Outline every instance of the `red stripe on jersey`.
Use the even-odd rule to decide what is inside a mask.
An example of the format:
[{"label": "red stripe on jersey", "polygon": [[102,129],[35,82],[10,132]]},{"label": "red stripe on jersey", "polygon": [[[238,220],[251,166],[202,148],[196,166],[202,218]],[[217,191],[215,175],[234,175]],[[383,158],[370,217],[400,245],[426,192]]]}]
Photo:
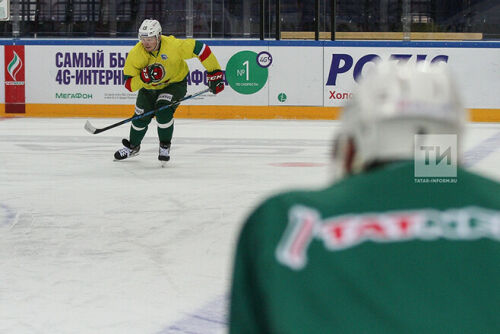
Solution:
[{"label": "red stripe on jersey", "polygon": [[131,77],[127,79],[125,83],[125,87],[130,91],[132,92],[131,83],[132,79]]},{"label": "red stripe on jersey", "polygon": [[201,54],[199,56],[200,61],[203,62],[211,53],[211,51],[208,45],[205,45],[203,49]]}]

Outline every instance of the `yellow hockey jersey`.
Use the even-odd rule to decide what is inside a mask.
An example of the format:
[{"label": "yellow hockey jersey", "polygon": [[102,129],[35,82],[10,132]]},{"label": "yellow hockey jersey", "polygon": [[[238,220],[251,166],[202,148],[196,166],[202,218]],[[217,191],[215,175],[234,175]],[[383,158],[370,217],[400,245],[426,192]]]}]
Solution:
[{"label": "yellow hockey jersey", "polygon": [[[140,41],[131,49],[126,59],[123,71],[125,80],[125,87],[131,92],[136,91],[142,88],[151,89],[161,89],[171,83],[179,82],[183,80],[189,72],[189,69],[185,59],[198,58],[207,71],[213,71],[217,69],[221,69],[217,60],[207,45],[199,41],[192,39],[178,39],[173,36],[163,36],[162,34],[160,48],[154,52],[147,52]],[[140,77],[140,71],[151,64],[158,64],[162,66],[164,70],[164,76],[158,83],[147,84],[142,81]]]}]

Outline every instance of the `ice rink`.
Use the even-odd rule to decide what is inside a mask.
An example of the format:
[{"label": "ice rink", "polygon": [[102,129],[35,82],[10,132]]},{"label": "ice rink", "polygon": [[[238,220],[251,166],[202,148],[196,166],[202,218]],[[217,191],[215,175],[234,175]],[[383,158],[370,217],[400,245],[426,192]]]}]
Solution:
[{"label": "ice rink", "polygon": [[[316,188],[331,182],[330,147],[338,123],[334,121],[257,120],[176,120],[170,163],[163,169],[157,160],[158,146],[154,120],[143,143],[139,156],[127,161],[113,162],[113,153],[121,147],[121,138],[128,137],[129,124],[95,135],[88,134],[83,127],[86,119],[0,118],[0,333],[142,333],[179,333],[202,334],[226,333],[227,299],[235,238],[246,215],[265,196],[292,188]],[[472,169],[500,180],[500,124],[468,124],[464,164]],[[118,119],[90,119],[97,128],[114,123]]]}]

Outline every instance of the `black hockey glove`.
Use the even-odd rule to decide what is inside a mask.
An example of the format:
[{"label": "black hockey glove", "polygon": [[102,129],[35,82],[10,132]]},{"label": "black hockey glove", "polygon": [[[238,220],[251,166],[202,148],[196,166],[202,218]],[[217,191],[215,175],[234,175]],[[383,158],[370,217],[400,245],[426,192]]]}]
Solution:
[{"label": "black hockey glove", "polygon": [[208,72],[207,76],[208,84],[210,90],[213,94],[217,94],[224,90],[223,73],[220,69],[218,69],[211,72]]}]

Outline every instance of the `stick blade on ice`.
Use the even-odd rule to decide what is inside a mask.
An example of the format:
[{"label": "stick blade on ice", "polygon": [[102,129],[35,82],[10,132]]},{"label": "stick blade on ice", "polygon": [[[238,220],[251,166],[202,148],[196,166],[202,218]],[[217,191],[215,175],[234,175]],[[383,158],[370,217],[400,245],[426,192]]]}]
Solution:
[{"label": "stick blade on ice", "polygon": [[87,120],[84,127],[89,133],[94,134],[95,134],[97,129]]}]

